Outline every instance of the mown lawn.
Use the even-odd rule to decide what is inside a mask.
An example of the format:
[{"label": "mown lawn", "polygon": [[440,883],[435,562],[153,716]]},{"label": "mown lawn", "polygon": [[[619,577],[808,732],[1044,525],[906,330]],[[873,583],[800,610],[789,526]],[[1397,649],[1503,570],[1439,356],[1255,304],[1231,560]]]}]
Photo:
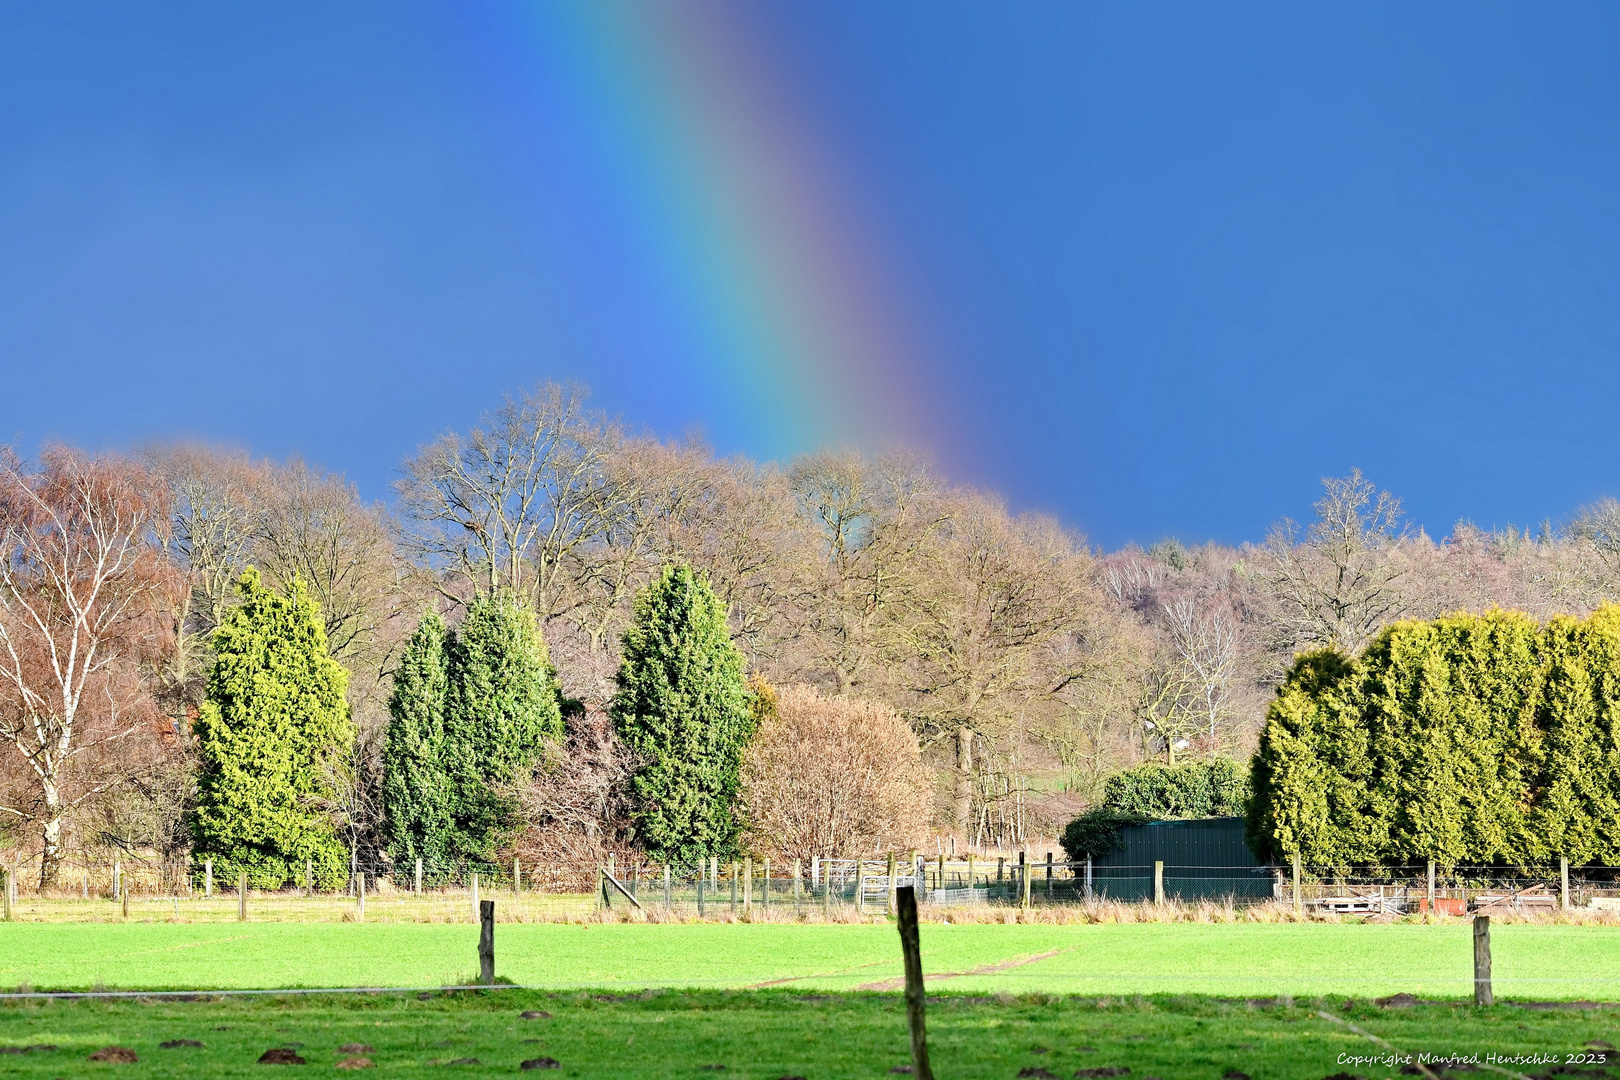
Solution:
[{"label": "mown lawn", "polygon": [[[331,1074],[344,1044],[362,1044],[377,1076],[512,1075],[524,1060],[553,1058],[561,1069],[533,1075],[646,1080],[659,1077],[835,1080],[884,1077],[910,1061],[903,1010],[895,994],[805,994],[795,991],[652,991],[640,996],[509,990],[445,994],[233,999],[179,1002],[35,1001],[0,1003],[0,1047],[55,1047],[0,1056],[0,1073],[21,1079],[89,1076],[206,1078],[266,1075],[257,1058],[270,1048],[292,1047],[314,1073]],[[1330,999],[1279,1006],[1195,997],[1084,999],[1031,996],[944,996],[929,1002],[930,1046],[940,1080],[987,1078],[1075,1075],[1077,1070],[1129,1069],[1128,1078],[1217,1080],[1233,1069],[1257,1080],[1316,1080],[1342,1072],[1371,1078],[1396,1075],[1396,1065],[1341,1060],[1341,1055],[1383,1056],[1388,1052],[1316,1013],[1327,1010],[1411,1053],[1463,1055],[1543,1053],[1559,1066],[1591,1040],[1620,1044],[1620,1027],[1613,1012],[1434,1005],[1397,1009]],[[139,1057],[134,1065],[91,1064],[87,1055],[109,1045],[127,1047]],[[1510,1072],[1546,1076],[1554,1064],[1510,1066]],[[161,1048],[159,1043],[182,1038],[201,1042],[200,1047]],[[547,1018],[521,1019],[523,1010],[544,1011]]]},{"label": "mown lawn", "polygon": [[[964,993],[1156,994],[1179,993],[1247,996],[1347,994],[1366,997],[1408,992],[1434,997],[1471,998],[1471,930],[1467,921],[1444,924],[1340,924],[924,925],[924,966],[934,990]],[[435,987],[467,983],[476,969],[476,927],[464,924],[12,924],[0,924],[0,986],[45,989],[199,989],[367,986]],[[501,924],[496,931],[497,974],[507,982],[547,988],[790,988],[800,990],[892,989],[901,973],[897,933],[890,924]],[[1525,1000],[1620,999],[1620,927],[1510,924],[1493,928],[1496,991],[1500,998]]]}]

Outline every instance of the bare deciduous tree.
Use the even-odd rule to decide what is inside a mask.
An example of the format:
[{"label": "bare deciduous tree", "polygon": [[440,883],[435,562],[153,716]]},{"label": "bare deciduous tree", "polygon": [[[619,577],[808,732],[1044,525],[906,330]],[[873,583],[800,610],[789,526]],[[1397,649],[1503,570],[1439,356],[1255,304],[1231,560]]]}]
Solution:
[{"label": "bare deciduous tree", "polygon": [[[565,562],[578,547],[599,534],[613,510],[606,472],[606,451],[619,437],[601,414],[585,409],[582,389],[547,384],[508,402],[467,435],[447,434],[422,448],[405,466],[406,475],[398,484],[401,506],[415,524],[408,536],[416,552],[435,569],[456,571],[478,591],[505,589],[527,596],[544,619],[555,614]],[[464,598],[452,590],[442,589],[456,603]]]},{"label": "bare deciduous tree", "polygon": [[1005,729],[1022,728],[1032,699],[1042,694],[1051,680],[1042,663],[1053,642],[1084,627],[1098,601],[1091,577],[1091,560],[1083,545],[1049,519],[1031,516],[1012,518],[997,501],[966,491],[951,494],[938,537],[912,565],[901,594],[881,628],[883,655],[899,685],[903,709],[928,743],[949,737],[955,744],[953,818],[964,830],[972,823],[973,748],[980,738],[994,739]]},{"label": "bare deciduous tree", "polygon": [[1353,654],[1381,627],[1403,613],[1406,604],[1398,583],[1406,570],[1396,548],[1405,535],[1400,501],[1387,492],[1380,492],[1356,470],[1346,477],[1323,479],[1325,494],[1315,505],[1317,517],[1301,536],[1295,523],[1286,519],[1275,528],[1264,546],[1270,561],[1269,581],[1277,605],[1277,632],[1286,648],[1325,644]]},{"label": "bare deciduous tree", "polygon": [[331,656],[347,665],[376,666],[393,637],[388,627],[410,603],[400,590],[401,566],[397,559],[392,532],[382,507],[364,505],[352,484],[296,460],[268,471],[262,486],[262,501],[252,536],[251,557],[270,583],[283,589],[294,577],[303,581],[319,604]]},{"label": "bare deciduous tree", "polygon": [[0,451],[0,737],[20,754],[33,777],[34,805],[5,808],[38,824],[42,845],[40,887],[53,885],[61,858],[63,821],[75,807],[130,775],[143,755],[125,744],[165,722],[142,682],[140,665],[164,652],[169,636],[160,614],[173,605],[179,582],[150,542],[150,530],[165,519],[164,490],[138,463],[112,457],[91,457],[56,446],[45,452],[38,468],[29,468],[9,450]]},{"label": "bare deciduous tree", "polygon": [[1218,608],[1206,610],[1189,597],[1162,606],[1177,661],[1185,670],[1203,735],[1207,737],[1208,749],[1213,752],[1220,748],[1219,733],[1228,719],[1238,658],[1238,628],[1231,614]]}]

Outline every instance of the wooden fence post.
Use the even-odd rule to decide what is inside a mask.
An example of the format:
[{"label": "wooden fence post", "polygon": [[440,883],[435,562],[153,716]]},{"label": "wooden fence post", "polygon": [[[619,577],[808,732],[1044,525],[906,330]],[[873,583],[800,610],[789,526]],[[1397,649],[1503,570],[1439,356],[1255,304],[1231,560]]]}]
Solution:
[{"label": "wooden fence post", "polygon": [[767,857],[763,862],[762,887],[762,906],[768,909],[770,902],[771,876],[771,860]]},{"label": "wooden fence post", "polygon": [[747,914],[751,912],[753,895],[753,868],[751,855],[745,855],[743,861],[743,882],[742,886],[743,894],[742,900],[744,913]]},{"label": "wooden fence post", "polygon": [[419,856],[415,861],[414,888],[415,895],[419,896],[422,894],[423,882],[423,860]]},{"label": "wooden fence post", "polygon": [[247,921],[247,875],[245,871],[239,871],[238,888],[238,921]]},{"label": "wooden fence post", "polygon": [[1051,899],[1053,894],[1053,853],[1049,851],[1046,855],[1045,882],[1045,889],[1048,899]]},{"label": "wooden fence post", "polygon": [[606,904],[611,904],[607,896],[607,887],[602,866],[598,864],[596,871],[596,887],[594,905],[599,911]]},{"label": "wooden fence post", "polygon": [[365,917],[366,887],[366,876],[364,872],[360,872],[357,876],[357,921],[363,922]]},{"label": "wooden fence post", "polygon": [[891,851],[888,855],[887,870],[887,896],[885,913],[892,915],[896,913],[897,893],[896,895],[897,884],[896,880],[897,860],[895,853]]},{"label": "wooden fence post", "polygon": [[127,920],[129,913],[129,882],[126,877],[122,884],[122,893],[121,897],[122,905],[122,917]]},{"label": "wooden fence post", "polygon": [[1163,860],[1156,860],[1154,866],[1154,904],[1163,906],[1164,900],[1163,873],[1164,867]]},{"label": "wooden fence post", "polygon": [[1474,920],[1473,937],[1474,979],[1475,1003],[1481,1006],[1489,1006],[1494,1004],[1491,974],[1490,922],[1489,915],[1477,915]]},{"label": "wooden fence post", "polygon": [[1569,861],[1567,856],[1560,856],[1560,907],[1566,910],[1570,907],[1569,892]]},{"label": "wooden fence post", "polygon": [[1436,879],[1435,862],[1432,858],[1427,863],[1427,904],[1428,912],[1432,915],[1437,914],[1436,907]]},{"label": "wooden fence post", "polygon": [[13,920],[12,903],[12,891],[13,871],[4,867],[0,867],[0,891],[3,895],[3,920],[9,922]]},{"label": "wooden fence post", "polygon": [[479,889],[479,880],[477,872],[472,872],[470,876],[470,888],[472,909],[474,917],[478,919],[480,910]]},{"label": "wooden fence post", "polygon": [[211,898],[213,887],[213,863],[211,858],[205,861],[205,898]]},{"label": "wooden fence post", "polygon": [[312,898],[316,895],[316,889],[313,872],[313,859],[306,859],[306,886],[308,891],[308,895]]},{"label": "wooden fence post", "polygon": [[802,860],[797,858],[793,860],[792,870],[794,906],[796,910],[800,907],[802,900]]},{"label": "wooden fence post", "polygon": [[897,889],[897,915],[903,953],[905,980],[905,997],[913,1060],[913,1075],[919,1080],[933,1080],[927,1052],[925,1025],[925,989],[920,956],[916,900],[914,885]]},{"label": "wooden fence post", "polygon": [[480,982],[485,985],[493,985],[495,980],[494,961],[494,900],[480,902],[479,910],[480,930],[478,948],[480,968]]},{"label": "wooden fence post", "polygon": [[968,899],[970,902],[974,896],[973,892],[975,879],[974,862],[974,853],[970,850],[967,854],[966,858],[967,864],[967,877]]},{"label": "wooden fence post", "polygon": [[1085,861],[1085,868],[1084,891],[1085,897],[1089,900],[1093,898],[1093,863],[1092,856],[1088,854]]},{"label": "wooden fence post", "polygon": [[865,916],[865,899],[864,876],[861,857],[857,855],[855,861],[855,890],[857,901],[858,914]]},{"label": "wooden fence post", "polygon": [[1293,856],[1292,865],[1292,895],[1293,909],[1296,916],[1302,915],[1301,878],[1301,858],[1297,853]]},{"label": "wooden fence post", "polygon": [[122,869],[120,860],[115,859],[113,873],[112,893],[111,897],[116,903],[122,894]]},{"label": "wooden fence post", "polygon": [[514,856],[513,861],[513,892],[516,896],[521,893],[521,865],[519,857]]},{"label": "wooden fence post", "polygon": [[704,893],[705,883],[708,878],[706,860],[700,860],[697,881],[697,907],[700,920],[705,914]]}]

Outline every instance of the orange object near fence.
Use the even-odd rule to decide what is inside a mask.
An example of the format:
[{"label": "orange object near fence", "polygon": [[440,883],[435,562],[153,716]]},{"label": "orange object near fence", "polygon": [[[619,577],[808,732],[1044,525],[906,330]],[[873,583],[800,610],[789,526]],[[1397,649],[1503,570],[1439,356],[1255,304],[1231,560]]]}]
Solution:
[{"label": "orange object near fence", "polygon": [[[1466,899],[1460,898],[1449,898],[1441,897],[1435,899],[1435,910],[1437,914],[1452,915],[1466,915],[1468,907]],[[1426,897],[1418,897],[1419,913],[1428,913],[1428,901]]]}]

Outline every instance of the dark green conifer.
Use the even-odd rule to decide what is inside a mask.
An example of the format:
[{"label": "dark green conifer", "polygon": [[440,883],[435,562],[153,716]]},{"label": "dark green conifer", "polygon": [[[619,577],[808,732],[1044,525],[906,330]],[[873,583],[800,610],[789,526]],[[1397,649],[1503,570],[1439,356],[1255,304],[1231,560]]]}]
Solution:
[{"label": "dark green conifer", "polygon": [[725,607],[704,579],[682,564],[669,567],[635,599],[633,626],[622,636],[623,655],[611,714],[620,735],[640,762],[631,783],[637,837],[656,858],[688,863],[708,854],[727,858],[736,852],[742,825],[737,815],[741,758],[754,729],[742,655],[728,635]]},{"label": "dark green conifer", "polygon": [[383,756],[384,766],[383,795],[388,828],[390,857],[400,872],[412,872],[416,858],[422,859],[432,873],[443,866],[451,839],[450,786],[444,771],[444,719],[448,685],[448,655],[449,632],[438,614],[428,611],[405,644],[394,679],[387,741]]},{"label": "dark green conifer", "polygon": [[511,787],[539,758],[547,741],[562,738],[563,726],[557,683],[534,612],[506,595],[475,598],[449,646],[448,685],[444,714],[443,772],[449,787],[450,840],[445,855],[462,865],[490,865],[497,858],[497,850],[518,822]]}]

